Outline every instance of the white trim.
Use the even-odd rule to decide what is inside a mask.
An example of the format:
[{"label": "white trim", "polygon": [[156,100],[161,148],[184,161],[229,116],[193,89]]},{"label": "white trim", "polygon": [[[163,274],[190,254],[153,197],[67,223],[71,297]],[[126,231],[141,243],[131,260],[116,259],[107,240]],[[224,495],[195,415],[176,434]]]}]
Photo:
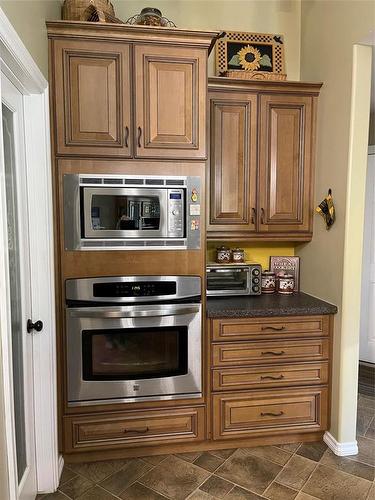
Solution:
[{"label": "white trim", "polygon": [[[1,70],[24,96],[25,118],[25,139],[28,180],[31,271],[33,319],[42,319],[45,329],[39,334],[34,334],[33,343],[34,367],[33,373],[35,410],[35,446],[38,492],[52,492],[58,487],[60,474],[59,465],[64,462],[59,461],[57,437],[57,406],[55,316],[53,258],[53,215],[48,103],[48,84],[14,29],[0,7],[0,52]],[[12,434],[7,433],[7,449],[9,481],[11,489],[9,499],[17,498],[14,488],[15,475],[14,464],[14,443],[10,441]],[[5,402],[5,413],[9,415],[9,404],[10,388],[8,382],[7,360],[3,359],[0,368],[5,375],[3,383]],[[1,278],[7,267],[6,244],[3,244],[5,234],[0,226],[0,268]],[[7,345],[2,322],[1,328],[3,358],[8,356]],[[4,301],[0,301],[0,318],[3,323],[7,318]],[[0,279],[0,290],[2,295],[5,281]],[[0,196],[0,213],[4,202],[4,197]]]},{"label": "white trim", "polygon": [[3,66],[5,65],[4,73],[15,85],[14,78],[18,80],[18,85],[16,85],[23,94],[41,94],[47,88],[48,83],[41,72],[1,8],[0,9],[0,58]]},{"label": "white trim", "polygon": [[323,440],[336,456],[349,456],[358,454],[358,446],[357,441],[340,443],[334,438],[330,432],[326,431],[323,437]]}]

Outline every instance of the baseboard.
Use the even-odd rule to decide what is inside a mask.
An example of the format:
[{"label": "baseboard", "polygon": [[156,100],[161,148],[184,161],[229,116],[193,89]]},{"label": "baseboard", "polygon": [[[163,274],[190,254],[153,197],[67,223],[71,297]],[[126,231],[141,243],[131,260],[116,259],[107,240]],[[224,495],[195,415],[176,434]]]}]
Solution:
[{"label": "baseboard", "polygon": [[60,483],[60,481],[64,465],[64,460],[63,455],[59,455],[58,462],[58,479]]},{"label": "baseboard", "polygon": [[339,443],[327,430],[323,436],[323,440],[327,445],[333,452],[336,456],[349,456],[358,454],[358,448],[357,441]]}]

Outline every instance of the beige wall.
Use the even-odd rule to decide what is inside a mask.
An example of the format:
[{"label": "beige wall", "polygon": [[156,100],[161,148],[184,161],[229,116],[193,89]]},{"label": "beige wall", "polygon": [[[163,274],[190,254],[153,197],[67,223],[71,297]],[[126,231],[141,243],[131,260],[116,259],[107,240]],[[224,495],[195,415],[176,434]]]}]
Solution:
[{"label": "beige wall", "polygon": [[[353,44],[363,39],[373,27],[375,16],[375,4],[371,1],[302,0],[301,25],[301,80],[324,81],[319,104],[317,146],[317,160],[315,198],[317,204],[327,192],[328,188],[332,188],[337,214],[337,221],[330,231],[326,231],[322,219],[316,214],[314,228],[314,238],[311,243],[297,247],[296,252],[303,260],[301,280],[303,290],[338,305],[340,311],[335,320],[334,364],[332,416],[332,434],[340,441],[352,441],[355,436],[348,436],[339,425],[340,390],[344,383],[348,382],[344,371],[340,371],[341,355],[345,349],[352,347],[341,342],[341,312],[343,288],[344,245],[345,237],[345,219],[347,188],[351,106],[351,93]],[[352,253],[351,258],[360,266],[360,256]],[[357,362],[357,350],[352,348],[353,363]]]},{"label": "beige wall", "polygon": [[[299,80],[300,62],[300,13],[301,7],[300,0],[157,0],[156,5],[162,10],[163,14],[173,20],[178,27],[205,29],[228,29],[240,31],[280,33],[285,35],[285,46],[288,78],[292,80]],[[45,20],[61,19],[60,8],[63,1],[57,0],[0,0],[0,6],[8,17],[43,73],[47,77],[48,59]],[[139,12],[141,8],[148,4],[133,0],[113,0],[116,15],[124,21],[129,17]],[[214,53],[209,60],[209,71],[212,75],[214,71]]]},{"label": "beige wall", "polygon": [[46,77],[48,73],[48,53],[45,20],[61,19],[61,0],[0,0],[0,6],[10,21],[22,40],[28,50]]}]

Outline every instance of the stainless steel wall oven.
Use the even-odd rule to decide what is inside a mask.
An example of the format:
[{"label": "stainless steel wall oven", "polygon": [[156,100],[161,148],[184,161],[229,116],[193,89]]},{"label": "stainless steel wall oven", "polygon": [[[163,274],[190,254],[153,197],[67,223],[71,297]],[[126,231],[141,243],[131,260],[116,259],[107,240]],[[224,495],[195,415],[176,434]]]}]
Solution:
[{"label": "stainless steel wall oven", "polygon": [[196,177],[112,175],[66,174],[63,182],[64,198],[64,234],[66,250],[131,249],[180,249],[200,247],[200,178]]},{"label": "stainless steel wall oven", "polygon": [[68,375],[68,401],[70,406],[115,402],[191,398],[202,396],[201,367],[201,285],[199,277],[173,276],[152,277],[134,276],[129,277],[97,278],[66,280],[67,371]]}]

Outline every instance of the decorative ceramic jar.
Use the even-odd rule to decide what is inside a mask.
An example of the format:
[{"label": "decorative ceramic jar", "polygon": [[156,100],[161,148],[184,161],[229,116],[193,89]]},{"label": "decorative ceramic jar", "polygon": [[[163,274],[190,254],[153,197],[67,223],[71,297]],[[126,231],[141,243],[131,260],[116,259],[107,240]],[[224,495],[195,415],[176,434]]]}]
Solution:
[{"label": "decorative ceramic jar", "polygon": [[287,274],[283,275],[279,275],[278,280],[278,293],[282,294],[289,295],[293,294],[294,290],[294,276],[290,274]]},{"label": "decorative ceramic jar", "polygon": [[219,263],[229,263],[231,260],[231,250],[228,248],[224,246],[220,247],[219,246],[216,250],[216,262]]},{"label": "decorative ceramic jar", "polygon": [[274,272],[269,271],[265,270],[266,271],[262,272],[261,279],[261,292],[265,294],[268,294],[275,293],[276,287],[276,277]]},{"label": "decorative ceramic jar", "polygon": [[159,26],[163,26],[163,21],[162,14],[160,10],[156,8],[147,7],[142,9],[137,20],[136,24],[140,25]]},{"label": "decorative ceramic jar", "polygon": [[245,260],[245,253],[243,249],[238,248],[234,248],[232,251],[232,261],[235,263],[243,263]]}]

